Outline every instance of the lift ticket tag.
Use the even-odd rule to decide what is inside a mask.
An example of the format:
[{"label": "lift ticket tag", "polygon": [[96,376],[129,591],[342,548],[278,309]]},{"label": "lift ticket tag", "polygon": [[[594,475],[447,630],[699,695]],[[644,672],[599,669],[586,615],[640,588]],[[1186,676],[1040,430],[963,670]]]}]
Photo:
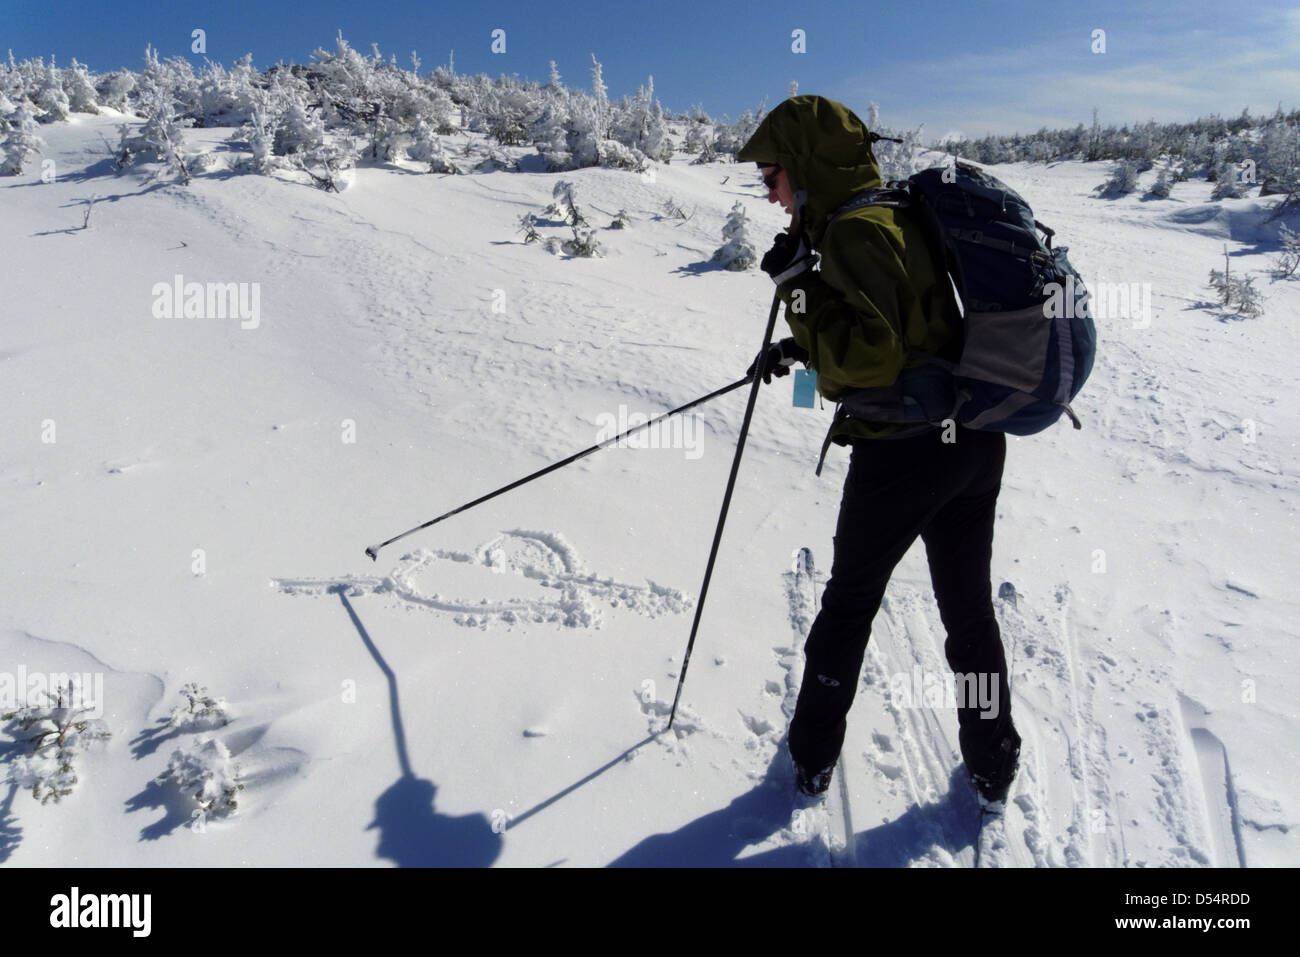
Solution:
[{"label": "lift ticket tag", "polygon": [[794,407],[813,408],[817,392],[816,385],[816,371],[809,369],[794,370],[793,391],[793,403]]}]

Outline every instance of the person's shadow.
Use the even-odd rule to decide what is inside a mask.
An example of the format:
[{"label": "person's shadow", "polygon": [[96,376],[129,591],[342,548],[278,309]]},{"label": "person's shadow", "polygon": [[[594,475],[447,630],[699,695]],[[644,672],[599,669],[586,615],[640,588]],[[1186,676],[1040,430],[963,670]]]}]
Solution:
[{"label": "person's shadow", "polygon": [[434,808],[435,785],[429,780],[418,778],[411,768],[400,711],[396,676],[378,651],[347,597],[345,585],[334,588],[365,645],[388,680],[394,735],[402,776],[376,799],[374,819],[367,829],[379,829],[377,856],[390,859],[399,867],[484,867],[492,865],[501,852],[503,840],[483,813],[454,817],[438,814]]},{"label": "person's shadow", "polygon": [[[672,832],[649,836],[610,863],[610,867],[808,867],[825,860],[823,853],[814,852],[808,841],[798,841],[740,858],[742,852],[781,830],[796,828],[792,776],[784,738],[760,783],[725,806],[703,816]],[[913,806],[896,818],[855,834],[853,855],[841,854],[834,859],[837,865],[868,867],[907,867],[938,844],[955,856],[973,844],[978,831],[979,811],[962,766],[956,767],[950,778],[948,791],[938,803]]]}]

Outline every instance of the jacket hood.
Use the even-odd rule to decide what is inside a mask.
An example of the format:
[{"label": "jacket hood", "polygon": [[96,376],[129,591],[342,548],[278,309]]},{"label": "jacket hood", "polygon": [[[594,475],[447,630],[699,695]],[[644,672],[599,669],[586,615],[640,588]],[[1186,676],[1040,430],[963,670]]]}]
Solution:
[{"label": "jacket hood", "polygon": [[881,186],[880,170],[871,148],[872,137],[865,124],[844,104],[816,95],[799,95],[783,101],[765,117],[749,140],[737,153],[739,161],[775,165],[785,168],[800,211],[800,219],[814,245],[819,244],[827,216],[860,190]]}]

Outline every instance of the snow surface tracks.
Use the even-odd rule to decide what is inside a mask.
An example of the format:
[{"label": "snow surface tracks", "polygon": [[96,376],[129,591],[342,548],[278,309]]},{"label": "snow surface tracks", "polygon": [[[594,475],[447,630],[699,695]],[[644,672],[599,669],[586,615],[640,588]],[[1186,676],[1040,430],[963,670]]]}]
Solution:
[{"label": "snow surface tracks", "polygon": [[[389,576],[343,576],[335,579],[277,578],[270,583],[287,594],[324,594],[342,588],[350,595],[390,593],[411,605],[452,614],[457,624],[484,628],[490,623],[555,622],[572,629],[599,626],[603,607],[623,607],[649,617],[685,611],[693,603],[682,592],[649,582],[644,586],[625,584],[591,574],[573,547],[559,533],[513,530],[499,535],[470,554],[456,551],[421,549],[403,556]],[[456,598],[421,589],[420,581],[436,574],[439,581],[475,589],[480,595],[487,591],[498,592],[494,597]],[[509,594],[520,586],[516,575],[528,580],[545,593],[545,597],[520,597]],[[486,568],[507,577],[498,582],[468,570]]]}]

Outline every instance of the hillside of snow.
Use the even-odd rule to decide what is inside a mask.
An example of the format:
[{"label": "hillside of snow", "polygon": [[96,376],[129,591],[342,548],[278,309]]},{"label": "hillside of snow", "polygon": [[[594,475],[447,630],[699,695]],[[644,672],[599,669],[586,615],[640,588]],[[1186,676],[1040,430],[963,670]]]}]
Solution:
[{"label": "hillside of snow", "polygon": [[[0,862],[12,866],[815,864],[968,866],[974,862],[975,804],[957,755],[955,712],[899,700],[889,689],[948,670],[922,544],[900,563],[876,621],[844,751],[848,835],[792,806],[783,740],[801,669],[799,647],[827,569],[847,451],[833,448],[820,479],[812,473],[831,410],[792,407],[790,378],[762,389],[675,728],[663,733],[747,394],[743,388],[695,410],[651,448],[609,448],[367,557],[362,550],[597,441],[603,423],[659,413],[741,378],[760,342],[773,291],[766,276],[710,264],[732,203],[744,203],[761,254],[786,217],[760,197],[753,167],[676,161],[648,176],[606,169],[427,176],[413,163],[361,166],[343,194],[235,171],[229,129],[189,130],[186,141],[214,159],[186,188],[143,164],[119,172],[103,142],[126,117],[109,111],[41,128],[58,176],[42,183],[40,163],[0,182],[1,381],[0,671],[10,675],[97,674],[107,738],[78,755],[72,793],[43,805],[17,781],[23,743],[0,740]],[[1074,407],[1085,425],[1010,441],[994,549],[994,581],[1024,753],[1007,820],[980,864],[1063,866],[1277,866],[1300,861],[1297,654],[1297,365],[1300,282],[1262,282],[1264,316],[1229,320],[1208,302],[1207,275],[1230,249],[1234,267],[1264,274],[1277,232],[1254,199],[1210,202],[1207,182],[1179,183],[1171,200],[1095,199],[1102,163],[991,167],[1029,201],[1100,297],[1132,293],[1126,315],[1098,317],[1098,363]],[[562,177],[595,227],[626,209],[628,229],[598,229],[603,258],[569,258],[523,242],[519,217],[544,210]],[[160,780],[174,752],[218,739],[242,788],[233,815],[204,814],[188,789]],[[155,287],[180,282],[256,284],[256,317],[166,317]],[[168,722],[190,681],[225,700],[229,720]],[[541,233],[566,239],[568,229],[542,216]],[[795,556],[805,546],[815,558],[812,579]],[[690,218],[664,215],[670,197]]]}]

